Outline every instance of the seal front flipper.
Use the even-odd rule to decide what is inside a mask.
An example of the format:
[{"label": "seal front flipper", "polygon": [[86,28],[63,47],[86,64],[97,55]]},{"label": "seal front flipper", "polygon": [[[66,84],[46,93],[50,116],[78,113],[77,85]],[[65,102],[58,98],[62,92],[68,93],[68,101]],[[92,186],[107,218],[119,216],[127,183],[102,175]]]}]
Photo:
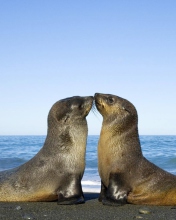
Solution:
[{"label": "seal front flipper", "polygon": [[128,187],[127,187],[123,184],[124,182],[121,174],[116,173],[114,174],[111,173],[109,179],[109,184],[107,190],[105,194],[105,196],[102,200],[103,205],[117,206],[126,204],[127,203],[127,199]]},{"label": "seal front flipper", "polygon": [[[67,184],[64,185],[60,188],[59,188],[57,192],[58,196],[58,205],[68,205],[81,204],[85,202],[83,193],[81,183],[81,179],[74,176],[69,176],[71,177],[67,179]],[[68,179],[72,178],[71,179],[71,180]]]},{"label": "seal front flipper", "polygon": [[101,191],[99,196],[98,201],[101,202],[105,199],[106,199],[106,197],[107,187],[104,185],[102,181],[101,182]]},{"label": "seal front flipper", "polygon": [[79,196],[80,195],[75,195],[72,197],[68,197],[68,198],[63,195],[64,194],[59,194],[58,203],[56,204],[61,205],[74,205],[86,203],[85,202],[83,194]]}]

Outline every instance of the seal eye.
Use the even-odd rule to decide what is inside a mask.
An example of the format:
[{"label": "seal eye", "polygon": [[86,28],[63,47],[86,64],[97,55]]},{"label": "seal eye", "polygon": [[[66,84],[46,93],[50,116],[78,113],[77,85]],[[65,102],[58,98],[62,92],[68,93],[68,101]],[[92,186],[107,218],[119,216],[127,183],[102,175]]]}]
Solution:
[{"label": "seal eye", "polygon": [[114,98],[110,97],[109,96],[108,101],[109,104],[113,104],[114,102]]}]

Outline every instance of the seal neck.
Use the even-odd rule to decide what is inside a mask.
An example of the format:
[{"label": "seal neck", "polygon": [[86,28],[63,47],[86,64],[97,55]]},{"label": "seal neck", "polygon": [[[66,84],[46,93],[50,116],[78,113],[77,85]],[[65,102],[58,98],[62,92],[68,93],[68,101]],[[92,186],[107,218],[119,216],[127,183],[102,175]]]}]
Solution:
[{"label": "seal neck", "polygon": [[119,151],[118,146],[122,151],[126,151],[131,150],[129,151],[135,154],[142,155],[142,153],[139,136],[137,126],[134,125],[123,131],[121,130],[117,129],[116,130],[114,126],[110,127],[112,126],[106,127],[108,126],[103,126],[103,128],[100,135],[102,136],[104,140],[108,145],[109,141],[111,143],[115,143],[113,144],[118,145],[116,149]]}]

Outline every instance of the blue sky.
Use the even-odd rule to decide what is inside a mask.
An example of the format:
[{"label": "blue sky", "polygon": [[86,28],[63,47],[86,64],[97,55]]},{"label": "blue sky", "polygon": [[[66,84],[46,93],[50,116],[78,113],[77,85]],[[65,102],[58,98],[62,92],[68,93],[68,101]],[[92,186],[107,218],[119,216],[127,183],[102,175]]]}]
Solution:
[{"label": "blue sky", "polygon": [[[48,1],[42,0],[33,1],[9,0],[0,2],[0,98],[1,102],[0,115],[0,135],[37,134],[35,135],[46,134],[47,130],[47,117],[49,110],[54,103],[60,99],[76,95],[85,96],[92,95],[96,92],[115,94],[131,101],[137,108],[139,119],[139,134],[163,134],[176,135],[176,12],[176,1],[130,0],[119,1],[87,0],[82,1],[74,0],[61,1],[53,0]],[[97,112],[96,116],[91,112],[88,117],[89,134],[100,134],[102,118]]]}]

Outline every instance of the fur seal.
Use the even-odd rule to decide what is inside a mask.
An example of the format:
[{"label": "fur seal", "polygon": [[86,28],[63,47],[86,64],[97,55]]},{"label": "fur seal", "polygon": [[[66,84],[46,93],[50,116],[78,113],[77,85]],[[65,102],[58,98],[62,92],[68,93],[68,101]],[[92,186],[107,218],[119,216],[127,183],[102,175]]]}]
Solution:
[{"label": "fur seal", "polygon": [[75,96],[70,98],[62,99],[54,104],[49,112],[48,119],[48,127],[46,139],[44,144],[40,151],[30,160],[24,164],[16,168],[0,172],[0,201],[5,201],[9,202],[18,201],[54,201],[58,199],[58,204],[77,204],[85,202],[82,190],[81,181],[85,167],[85,155],[87,136],[88,131],[86,118],[92,106],[93,100],[93,96],[85,97]]},{"label": "fur seal", "polygon": [[122,98],[114,95],[95,93],[95,103],[98,110],[103,117],[103,121],[98,146],[98,167],[101,180],[101,191],[99,201],[106,205],[118,205],[127,203],[145,205],[176,205],[176,176],[169,173],[163,170],[147,160],[143,155],[141,149],[138,131],[138,117],[137,112],[133,104]]}]

